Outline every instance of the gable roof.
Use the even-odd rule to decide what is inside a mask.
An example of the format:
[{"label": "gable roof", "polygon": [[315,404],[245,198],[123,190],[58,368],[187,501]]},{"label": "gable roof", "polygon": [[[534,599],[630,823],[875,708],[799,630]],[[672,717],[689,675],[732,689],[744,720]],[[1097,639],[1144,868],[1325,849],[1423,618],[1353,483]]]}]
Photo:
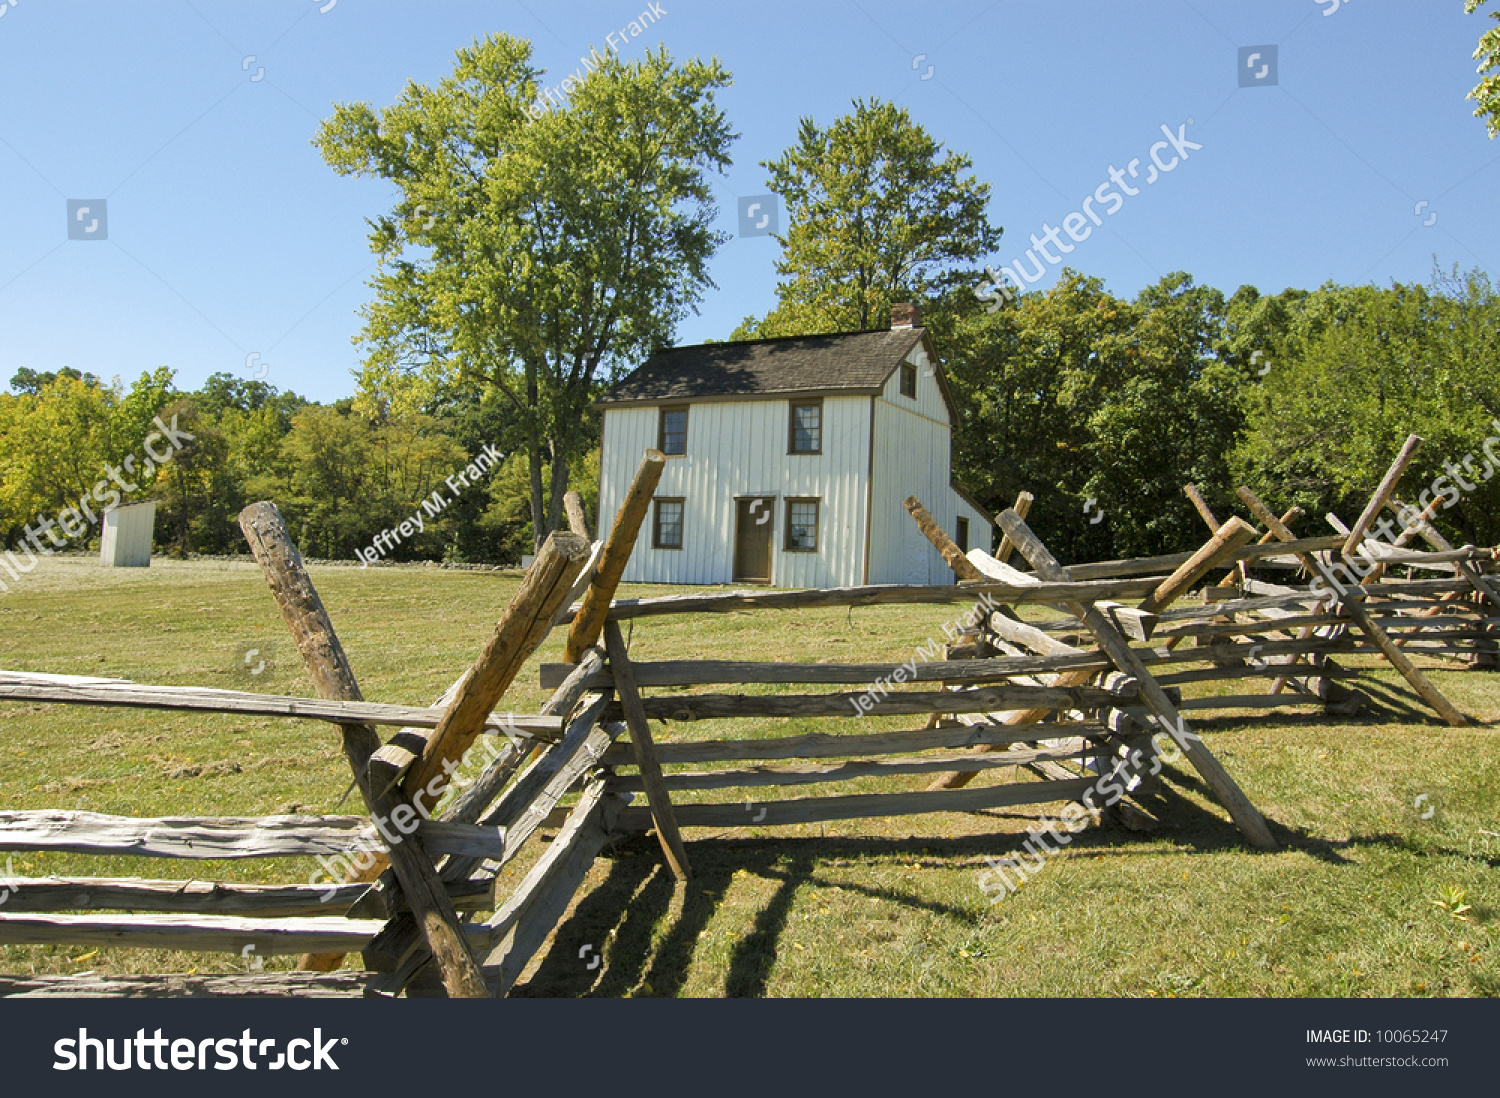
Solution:
[{"label": "gable roof", "polygon": [[925,328],[911,328],[686,346],[660,351],[610,389],[597,403],[603,405],[774,396],[833,391],[855,394],[878,394],[895,369],[925,337]]}]

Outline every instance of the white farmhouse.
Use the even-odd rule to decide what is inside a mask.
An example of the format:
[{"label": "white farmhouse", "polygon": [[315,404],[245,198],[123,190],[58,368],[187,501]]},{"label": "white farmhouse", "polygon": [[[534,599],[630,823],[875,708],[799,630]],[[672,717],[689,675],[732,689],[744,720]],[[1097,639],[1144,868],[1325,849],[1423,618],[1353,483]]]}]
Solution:
[{"label": "white farmhouse", "polygon": [[890,330],[690,346],[659,351],[602,397],[603,427],[599,512],[605,536],[645,451],[652,447],[667,455],[666,467],[623,579],[666,584],[764,583],[788,587],[829,587],[892,583],[933,584],[953,582],[954,575],[903,507],[906,497],[916,495],[961,548],[991,548],[992,517],[951,480],[951,432],[958,413],[917,306],[895,305]]}]

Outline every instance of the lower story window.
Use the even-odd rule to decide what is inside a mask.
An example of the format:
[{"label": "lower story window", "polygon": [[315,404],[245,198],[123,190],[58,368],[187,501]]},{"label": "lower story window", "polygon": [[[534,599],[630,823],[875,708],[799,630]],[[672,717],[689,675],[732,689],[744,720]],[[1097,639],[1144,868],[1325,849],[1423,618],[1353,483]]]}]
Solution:
[{"label": "lower story window", "polygon": [[955,542],[960,551],[967,553],[969,546],[969,521],[967,517],[958,517],[956,521]]},{"label": "lower story window", "polygon": [[789,499],[787,504],[786,542],[785,550],[795,552],[817,552],[818,546],[819,499]]},{"label": "lower story window", "polygon": [[653,548],[681,550],[683,542],[683,519],[684,501],[680,499],[658,499],[653,502],[655,506],[654,521]]}]

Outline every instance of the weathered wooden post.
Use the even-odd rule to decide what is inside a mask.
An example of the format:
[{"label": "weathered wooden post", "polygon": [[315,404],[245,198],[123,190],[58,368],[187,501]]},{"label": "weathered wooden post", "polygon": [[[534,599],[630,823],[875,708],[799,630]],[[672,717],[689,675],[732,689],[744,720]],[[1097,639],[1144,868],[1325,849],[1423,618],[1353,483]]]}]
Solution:
[{"label": "weathered wooden post", "polygon": [[[1452,551],[1454,547],[1430,522],[1441,505],[1442,497],[1434,500],[1409,523],[1396,542],[1398,548],[1419,536],[1435,550],[1442,552]],[[1481,599],[1500,609],[1500,594],[1490,582],[1471,566],[1456,560],[1453,565],[1455,575],[1464,579]],[[1385,503],[1399,518],[1404,514],[1411,514],[1398,499],[1391,497]]]},{"label": "weathered wooden post", "polygon": [[[364,700],[333,626],[275,505],[264,501],[247,507],[240,515],[240,525],[263,572],[321,697],[333,700],[356,701]],[[488,988],[461,930],[456,911],[414,832],[389,846],[388,856],[410,908],[441,971],[445,987],[451,997],[488,997]],[[372,818],[397,821],[398,813],[415,821],[419,814],[399,791],[375,789],[369,778],[368,762],[381,743],[374,728],[365,724],[340,725],[344,752]]]},{"label": "weathered wooden post", "polygon": [[[510,743],[475,780],[461,791],[439,816],[442,821],[464,824],[481,823],[504,828],[507,851],[518,849],[543,818],[533,814],[518,823],[511,810],[516,806],[529,807],[539,791],[537,783],[523,776],[495,803],[506,783],[531,753]],[[428,953],[412,953],[419,945],[415,925],[409,913],[402,913],[391,920],[371,947],[393,961],[396,972],[386,975],[392,982],[388,990],[394,993],[428,960]],[[591,649],[541,708],[542,714],[569,718],[587,690],[589,683],[603,667],[604,657],[598,648]],[[449,885],[467,881],[481,858],[453,855],[445,859],[438,874]],[[550,746],[549,751],[561,751],[568,740]]]},{"label": "weathered wooden post", "polygon": [[[1220,528],[1220,523],[1196,484],[1189,482],[1183,486],[1183,491],[1198,512],[1212,534]],[[1228,657],[1211,653],[1210,657],[1217,667],[1244,666],[1245,660],[1234,656]],[[1235,585],[1243,589],[1247,574],[1247,566],[1243,560],[1235,565]],[[1233,647],[1233,641],[1227,637],[1213,637],[1207,647]],[[1235,616],[1231,614],[1216,616],[1210,620],[1210,624],[1221,625],[1234,624]],[[1206,589],[1203,596],[1205,603],[1212,601]],[[1169,648],[1175,646],[1169,642]]]},{"label": "weathered wooden post", "polygon": [[[1190,482],[1184,485],[1183,490],[1207,526],[1211,534],[1217,532],[1221,525],[1210,506],[1196,484]],[[1242,587],[1247,576],[1247,565],[1243,560],[1235,565],[1237,584]],[[1233,621],[1232,617],[1225,621]]]},{"label": "weathered wooden post", "polygon": [[910,496],[903,503],[922,532],[939,551],[945,561],[954,572],[959,580],[980,580],[985,577],[968,559],[941,527],[916,496]]},{"label": "weathered wooden post", "polygon": [[571,624],[565,650],[565,662],[577,663],[582,654],[598,641],[604,621],[665,467],[666,457],[660,451],[648,449],[615,517],[615,521],[579,610]]},{"label": "weathered wooden post", "polygon": [[409,797],[440,776],[447,785],[444,763],[459,760],[473,743],[489,715],[530,656],[551,631],[553,621],[589,556],[589,542],[573,533],[556,532],[548,537],[485,647],[462,682],[439,725],[433,730],[420,730],[393,740],[376,752],[370,763],[371,779],[379,786],[402,780]]},{"label": "weathered wooden post", "polygon": [[1405,471],[1424,441],[1420,436],[1411,433],[1348,535],[1341,553],[1347,559],[1351,559],[1358,549],[1371,525],[1393,493]]},{"label": "weathered wooden post", "polygon": [[[1188,591],[1205,575],[1235,553],[1254,536],[1254,529],[1236,516],[1224,524],[1211,539],[1167,578],[1138,606],[1145,613],[1156,613]],[[964,786],[974,778],[977,772],[972,771],[951,771],[940,776],[928,786],[928,790],[953,789]],[[1001,722],[1009,726],[1035,724],[1051,711],[1033,708],[1009,713]],[[1092,671],[1070,671],[1056,676],[1051,684],[1060,688],[1085,685],[1097,673]],[[989,747],[975,748],[976,753],[987,752]]]},{"label": "weathered wooden post", "polygon": [[685,849],[664,779],[623,637],[617,624],[611,619],[605,619],[604,637],[616,694],[624,712],[632,746],[660,844],[674,875],[680,880],[687,880],[690,871]]},{"label": "weathered wooden post", "polygon": [[[419,757],[428,757],[445,724],[450,730],[443,751],[458,750],[450,759],[460,758],[474,740],[501,695],[550,630],[552,618],[565,600],[587,554],[587,544],[573,534],[556,534],[548,538],[476,665],[444,694],[445,716],[437,729],[403,728],[371,754],[365,768],[377,790],[387,791],[416,770]],[[511,747],[491,764],[491,781],[510,774],[523,760],[524,754]],[[343,962],[340,954],[309,954],[298,962],[302,969],[331,972]],[[446,755],[422,770],[423,782],[406,785],[412,798],[442,773],[441,789],[449,784],[442,763]],[[346,880],[374,882],[390,867],[387,859],[378,856],[371,865],[351,873]],[[469,732],[451,730],[469,727],[478,708],[498,683],[498,689]],[[429,807],[438,799],[423,793]],[[474,670],[484,665],[477,678]]]},{"label": "weathered wooden post", "polygon": [[[1025,520],[1028,514],[1035,497],[1031,492],[1023,490],[1018,493],[1012,509]],[[995,555],[995,559],[1003,564],[1008,562],[1009,558],[1014,551],[1014,545],[1007,536],[1002,535],[1002,539]]]},{"label": "weathered wooden post", "polygon": [[564,507],[571,532],[586,539],[591,539],[588,522],[582,499],[578,492],[569,490],[564,497]]},{"label": "weathered wooden post", "polygon": [[[985,579],[984,574],[949,537],[917,497],[913,495],[904,500],[904,504],[921,531],[938,550],[960,581]],[[942,714],[934,712],[929,718],[927,727],[936,727],[942,719]],[[976,617],[982,616],[976,607]],[[979,651],[977,647],[973,650],[977,656]]]},{"label": "weathered wooden post", "polygon": [[1183,491],[1211,531],[1216,531],[1220,524],[1196,484],[1190,482],[1183,486]]}]

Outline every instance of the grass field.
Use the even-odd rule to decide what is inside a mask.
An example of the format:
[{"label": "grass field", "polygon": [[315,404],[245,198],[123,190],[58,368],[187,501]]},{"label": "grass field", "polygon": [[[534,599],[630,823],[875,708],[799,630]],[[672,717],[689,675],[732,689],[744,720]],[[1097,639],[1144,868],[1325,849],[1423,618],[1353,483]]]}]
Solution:
[{"label": "grass field", "polygon": [[[599,861],[548,954],[516,991],[528,995],[843,996],[1476,996],[1500,991],[1494,869],[1500,856],[1500,746],[1490,725],[1500,717],[1500,679],[1448,663],[1428,673],[1477,725],[1453,730],[1431,719],[1399,679],[1379,668],[1367,680],[1389,711],[1355,725],[1289,714],[1193,722],[1270,823],[1283,849],[1270,855],[1249,850],[1193,772],[1169,769],[1161,831],[1085,830],[1020,892],[992,906],[976,885],[985,857],[1013,854],[1028,824],[1059,806],[785,828],[687,831],[693,879],[682,887],[665,870],[653,837],[637,835]],[[73,808],[127,815],[247,815],[360,810],[356,796],[338,807],[350,781],[331,725],[41,705],[0,705],[0,805],[6,809]],[[246,562],[157,562],[148,570],[104,570],[83,559],[50,560],[0,600],[0,668],[308,695],[313,692],[257,569]],[[426,706],[470,663],[519,581],[515,574],[315,566],[313,574],[369,700]],[[645,659],[905,660],[960,608],[899,607],[650,620],[633,629],[632,652]],[[311,860],[209,862],[14,854],[11,873],[304,881],[316,871]],[[0,947],[3,973],[231,971],[237,957],[71,948]],[[848,722],[766,721],[661,728],[661,740],[849,730]],[[544,698],[533,666],[511,692],[504,707],[533,711]],[[843,783],[840,792],[920,789],[919,777]],[[281,657],[252,678],[242,659],[250,647]],[[859,731],[916,726],[909,718],[865,718]],[[537,842],[506,871],[515,881],[544,847]],[[561,659],[561,635],[553,634],[539,659]],[[817,785],[777,795],[807,796],[833,791]]]}]

